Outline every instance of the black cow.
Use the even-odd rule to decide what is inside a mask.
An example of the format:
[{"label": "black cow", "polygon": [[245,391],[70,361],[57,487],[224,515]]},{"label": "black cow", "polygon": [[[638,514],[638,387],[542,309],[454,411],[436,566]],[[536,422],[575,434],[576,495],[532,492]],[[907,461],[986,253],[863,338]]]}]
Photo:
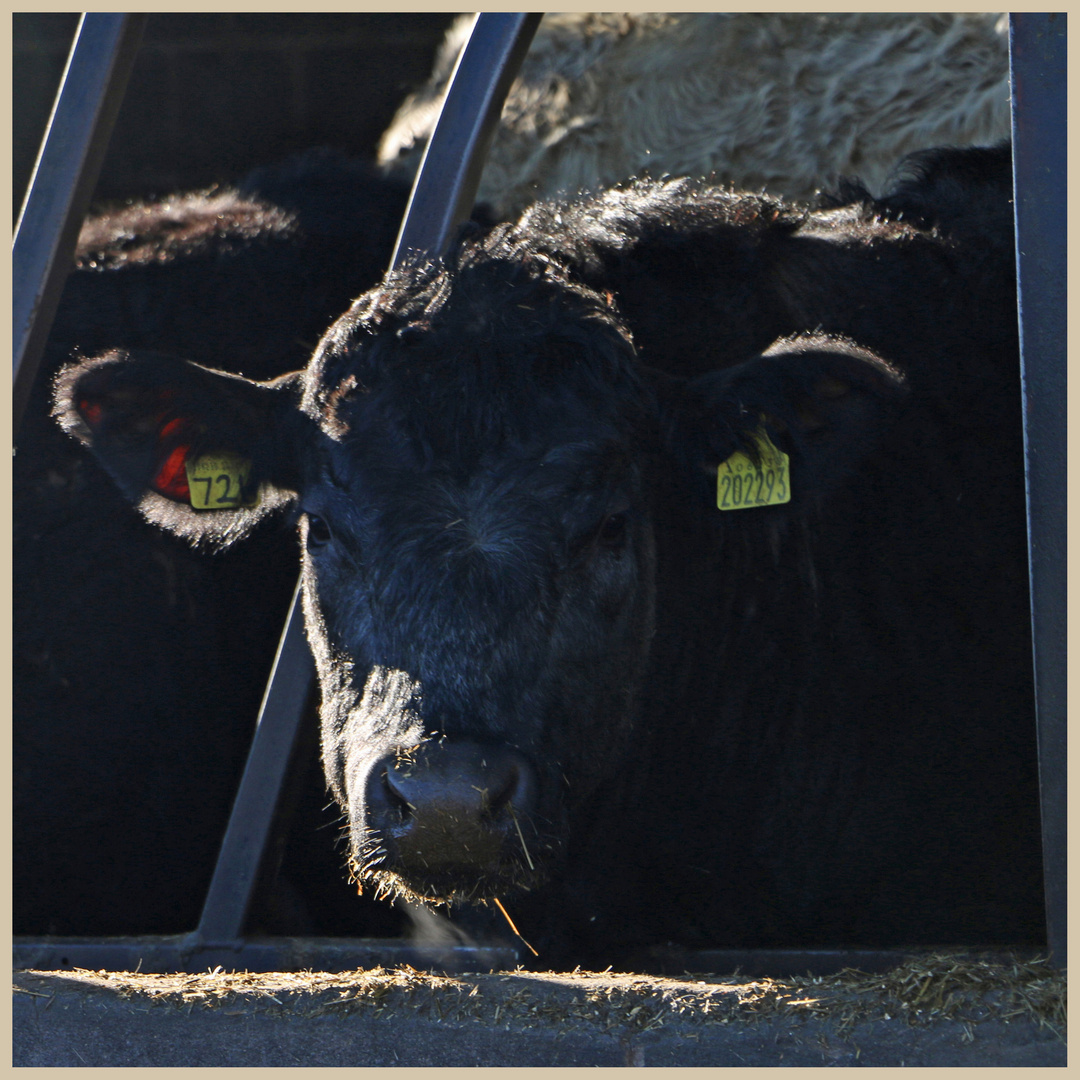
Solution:
[{"label": "black cow", "polygon": [[[109,480],[49,418],[52,377],[76,348],[88,356],[106,347],[156,348],[253,377],[273,377],[305,363],[323,331],[387,267],[408,191],[338,153],[317,151],[252,173],[235,185],[119,207],[86,221],[18,442],[14,465],[14,921],[17,934],[175,933],[193,929],[209,882],[296,575],[295,541],[273,522],[241,550],[209,560],[133,515]],[[328,895],[341,875],[329,828],[319,835],[328,850]],[[355,907],[355,891],[340,881],[341,906]],[[296,925],[302,931],[323,930],[316,914]],[[328,800],[316,786],[316,811]]]},{"label": "black cow", "polygon": [[300,523],[306,625],[320,674],[325,775],[350,824],[352,870],[372,890],[437,905],[503,902],[544,963],[616,959],[627,946],[835,946],[1037,942],[1043,937],[1027,602],[1009,152],[1001,149],[926,152],[908,159],[882,201],[851,187],[837,204],[815,211],[683,180],[631,184],[583,202],[538,204],[514,224],[467,232],[444,259],[392,272],[328,330],[306,370],[258,384],[165,356],[115,350],[66,369],[55,386],[59,423],[87,444],[148,519],[193,542],[227,548],[273,508],[290,504]]}]

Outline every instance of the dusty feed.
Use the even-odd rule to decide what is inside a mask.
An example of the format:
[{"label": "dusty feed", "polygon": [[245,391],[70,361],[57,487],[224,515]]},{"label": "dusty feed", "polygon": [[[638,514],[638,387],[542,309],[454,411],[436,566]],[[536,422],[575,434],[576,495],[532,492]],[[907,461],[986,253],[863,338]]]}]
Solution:
[{"label": "dusty feed", "polygon": [[[605,187],[633,176],[708,176],[741,190],[763,190],[795,199],[810,199],[818,189],[833,189],[841,176],[857,176],[876,194],[896,160],[906,153],[936,145],[989,144],[1010,137],[1007,17],[990,14],[579,13],[546,15],[506,102],[477,195],[501,216],[515,215],[536,199]],[[464,16],[448,33],[428,84],[405,101],[380,143],[380,161],[393,176],[412,177],[437,115],[442,94],[472,19]]]},{"label": "dusty feed", "polygon": [[840,1034],[868,1021],[890,1020],[920,1028],[948,1020],[969,1026],[973,1036],[984,1021],[1023,1019],[1066,1038],[1067,975],[1039,960],[985,958],[969,952],[925,953],[879,975],[848,969],[834,975],[744,980],[735,975],[688,974],[682,977],[657,977],[615,972],[524,971],[448,976],[418,971],[408,967],[341,972],[250,973],[221,970],[170,975],[99,971],[27,972],[29,976],[54,977],[108,990],[120,998],[164,1006],[232,1007],[245,1002],[304,1017],[365,1013],[395,1021],[413,1015],[520,1030],[551,1025],[563,1031],[648,1031],[679,1023],[685,1036],[710,1025],[750,1024],[780,1018],[799,1023],[809,1019],[831,1020]]}]

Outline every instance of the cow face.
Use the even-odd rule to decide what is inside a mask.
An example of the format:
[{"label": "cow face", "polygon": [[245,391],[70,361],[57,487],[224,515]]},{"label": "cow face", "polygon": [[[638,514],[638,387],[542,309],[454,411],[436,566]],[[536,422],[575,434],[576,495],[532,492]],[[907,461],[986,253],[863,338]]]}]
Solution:
[{"label": "cow face", "polygon": [[[557,866],[588,814],[582,809],[618,776],[635,736],[636,700],[646,677],[655,616],[656,507],[682,473],[716,478],[716,466],[766,424],[794,456],[804,499],[871,445],[884,402],[898,397],[899,377],[885,363],[845,342],[789,342],[747,362],[688,383],[645,376],[610,298],[575,284],[550,261],[465,249],[452,266],[411,267],[364,297],[328,332],[306,371],[270,384],[253,383],[166,358],[111,354],[69,369],[58,380],[60,422],[92,447],[148,517],[194,540],[227,545],[271,507],[293,500],[303,543],[303,609],[322,689],[323,758],[329,786],[349,818],[350,861],[357,876],[383,892],[431,902],[484,899],[539,885]],[[233,502],[221,509],[197,509],[194,488],[208,486],[192,463],[236,460]],[[710,513],[706,495],[690,515]]]},{"label": "cow face", "polygon": [[645,422],[649,394],[637,375],[629,340],[600,297],[548,280],[545,267],[487,264],[461,267],[449,298],[442,277],[421,277],[387,309],[384,292],[364,299],[328,336],[308,371],[303,406],[324,434],[307,456],[302,495],[305,618],[323,686],[323,759],[333,791],[349,815],[352,858],[358,873],[390,891],[429,901],[487,897],[541,881],[561,852],[576,810],[614,770],[629,736],[635,693],[645,668],[654,608],[653,539],[649,509],[655,438]]}]

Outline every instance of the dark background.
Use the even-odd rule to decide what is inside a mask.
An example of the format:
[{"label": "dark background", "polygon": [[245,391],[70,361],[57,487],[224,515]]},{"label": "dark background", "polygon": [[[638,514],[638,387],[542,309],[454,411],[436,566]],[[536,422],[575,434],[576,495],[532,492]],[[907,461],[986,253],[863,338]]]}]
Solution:
[{"label": "dark background", "polygon": [[[94,197],[95,203],[201,187],[239,177],[254,166],[274,162],[299,149],[317,145],[334,146],[368,159],[404,96],[427,78],[438,44],[455,13],[184,13],[150,15]],[[13,18],[13,191],[17,217],[78,21],[77,13],[14,13]]]}]

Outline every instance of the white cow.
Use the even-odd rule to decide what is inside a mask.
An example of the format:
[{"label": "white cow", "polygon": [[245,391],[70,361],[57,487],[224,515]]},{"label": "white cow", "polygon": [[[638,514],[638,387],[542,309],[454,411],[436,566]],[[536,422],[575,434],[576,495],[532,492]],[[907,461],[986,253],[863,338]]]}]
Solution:
[{"label": "white cow", "polygon": [[[857,176],[876,193],[892,165],[907,152],[935,145],[990,144],[1010,135],[1007,16],[978,13],[574,14],[546,15],[506,103],[477,196],[502,216],[514,215],[537,198],[604,187],[636,175],[708,175],[739,188],[808,199],[843,176]],[[463,16],[448,32],[427,85],[404,102],[381,142],[378,160],[387,172],[404,177],[413,174],[436,118],[445,86],[472,20]]]}]

